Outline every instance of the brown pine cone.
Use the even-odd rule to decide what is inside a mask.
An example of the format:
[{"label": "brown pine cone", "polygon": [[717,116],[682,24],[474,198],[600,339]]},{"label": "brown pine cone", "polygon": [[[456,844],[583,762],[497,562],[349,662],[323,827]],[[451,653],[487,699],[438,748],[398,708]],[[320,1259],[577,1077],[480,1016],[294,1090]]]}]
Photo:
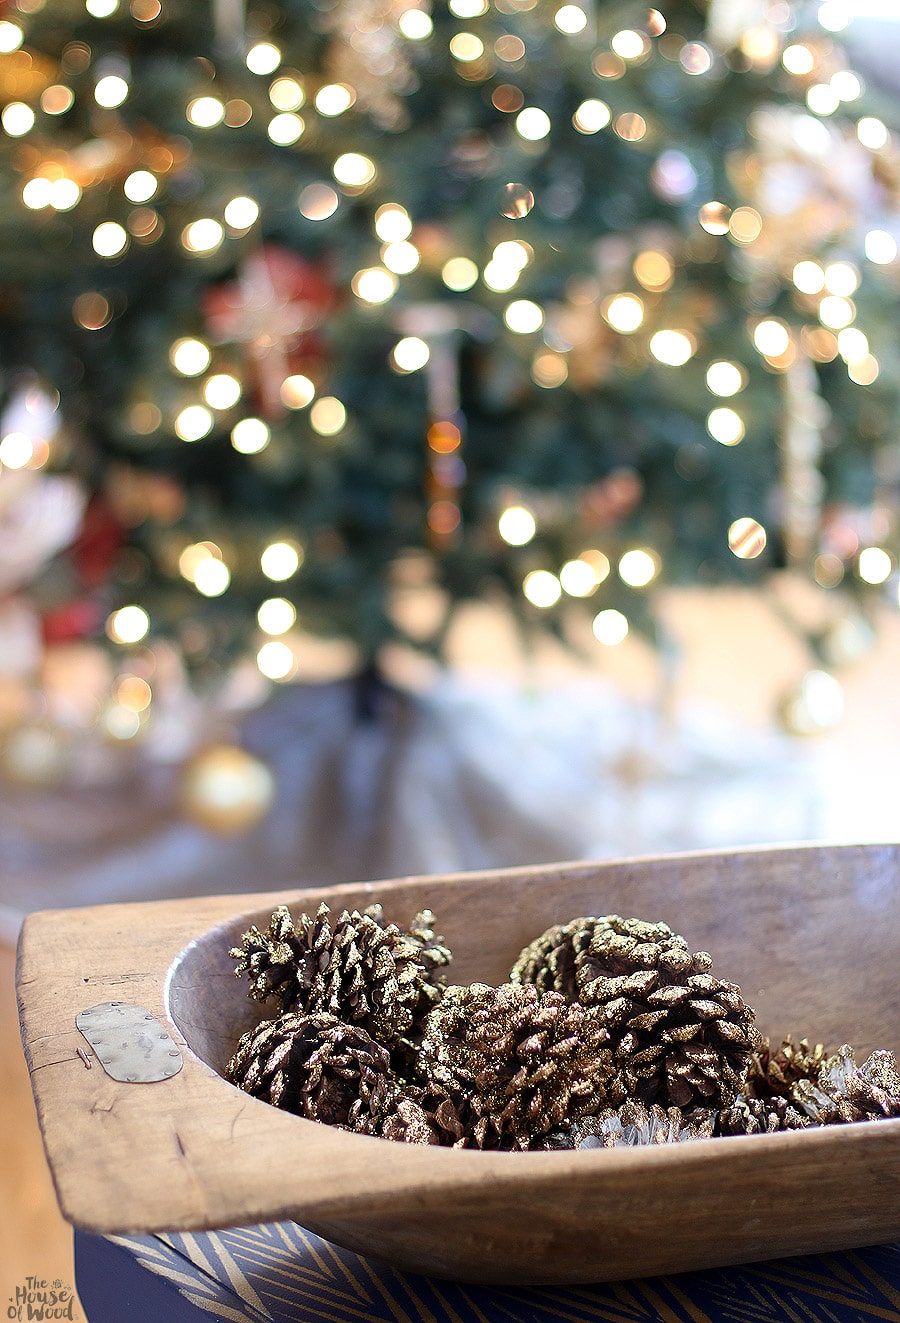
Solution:
[{"label": "brown pine cone", "polygon": [[815,1080],[827,1057],[824,1046],[820,1043],[812,1047],[805,1037],[795,1043],[789,1034],[777,1049],[773,1050],[769,1037],[763,1037],[758,1048],[752,1052],[744,1093],[747,1097],[770,1098],[774,1096],[789,1097],[792,1086],[801,1079]]},{"label": "brown pine cone", "polygon": [[900,1076],[893,1053],[883,1050],[873,1052],[861,1066],[857,1065],[852,1048],[845,1044],[823,1064],[816,1081],[801,1079],[791,1089],[791,1101],[817,1125],[836,1124],[900,1116]]},{"label": "brown pine cone", "polygon": [[646,1108],[635,1100],[629,1100],[616,1109],[605,1109],[596,1114],[576,1121],[570,1126],[547,1137],[540,1147],[559,1149],[579,1149],[680,1143],[713,1136],[716,1114],[713,1109],[696,1108],[686,1113],[674,1105],[664,1109],[656,1104]]},{"label": "brown pine cone", "polygon": [[249,996],[257,1001],[278,1000],[284,1012],[302,1003],[302,1009],[310,1009],[311,991],[322,966],[327,963],[331,940],[328,906],[322,903],[314,919],[304,913],[296,925],[288,908],[282,905],[275,910],[265,931],[253,925],[241,936],[241,945],[231,948],[229,955],[236,961],[235,974],[239,977],[246,975],[249,980]]},{"label": "brown pine cone", "polygon": [[293,1012],[265,1022],[244,1034],[225,1070],[225,1077],[249,1094],[310,1120],[353,1129],[361,1129],[368,1114],[383,1112],[396,1085],[391,1072],[389,1052],[358,1026],[351,1026],[324,1012],[311,1015]]},{"label": "brown pine cone", "polygon": [[433,916],[428,910],[414,917],[409,934],[384,921],[382,906],[374,905],[361,912],[344,910],[332,926],[329,907],[321,904],[314,919],[304,914],[295,922],[286,906],[277,908],[265,933],[253,926],[230,955],[237,960],[236,973],[250,975],[250,995],[260,1001],[277,995],[283,1008],[313,1014],[324,1011],[350,1023],[358,1023],[379,1042],[393,1045],[414,1032],[441,994],[435,972],[450,961],[450,951],[433,932]]},{"label": "brown pine cone", "polygon": [[546,942],[546,971],[565,996],[574,973],[579,999],[610,1033],[618,1077],[608,1092],[615,1106],[631,1098],[649,1104],[716,1107],[733,1098],[743,1085],[752,1050],[759,1041],[752,1010],[745,1005],[736,986],[719,980],[711,974],[712,960],[707,952],[690,952],[686,940],[663,924],[614,915],[576,920],[546,934],[522,954],[513,971],[520,977],[540,975],[538,944]]},{"label": "brown pine cone", "polygon": [[[371,1110],[360,1127],[362,1132],[401,1142],[458,1147],[468,1147],[467,1129],[454,1102],[442,1092],[434,1089],[403,1084],[392,1096],[385,1096],[383,1107]],[[467,1103],[462,1103],[463,1111],[469,1111]],[[468,1129],[474,1124],[470,1118]]]},{"label": "brown pine cone", "polygon": [[763,1097],[739,1094],[733,1101],[722,1108],[718,1114],[716,1133],[723,1136],[757,1134],[804,1128],[810,1125],[810,1120],[785,1097],[778,1095]]},{"label": "brown pine cone", "polygon": [[595,1019],[557,993],[540,994],[535,987],[509,983],[497,988],[475,983],[469,987],[451,986],[427,1019],[419,1063],[423,1080],[431,1088],[447,1095],[466,1129],[465,1140],[478,1148],[529,1148],[534,1138],[567,1120],[594,1111],[607,1102],[606,1084],[612,1072],[607,1033]]}]

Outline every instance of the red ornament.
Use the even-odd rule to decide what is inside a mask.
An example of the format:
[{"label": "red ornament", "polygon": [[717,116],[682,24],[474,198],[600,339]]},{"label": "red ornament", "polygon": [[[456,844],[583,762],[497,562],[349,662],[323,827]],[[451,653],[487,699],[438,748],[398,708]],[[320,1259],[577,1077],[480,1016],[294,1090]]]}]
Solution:
[{"label": "red ornament", "polygon": [[277,417],[284,413],[280,390],[285,377],[312,368],[325,357],[325,347],[317,332],[335,302],[335,288],[325,268],[272,243],[251,254],[241,265],[237,280],[210,288],[202,303],[210,337],[217,343],[237,343],[244,346],[250,382],[257,394],[260,412],[266,417]]}]

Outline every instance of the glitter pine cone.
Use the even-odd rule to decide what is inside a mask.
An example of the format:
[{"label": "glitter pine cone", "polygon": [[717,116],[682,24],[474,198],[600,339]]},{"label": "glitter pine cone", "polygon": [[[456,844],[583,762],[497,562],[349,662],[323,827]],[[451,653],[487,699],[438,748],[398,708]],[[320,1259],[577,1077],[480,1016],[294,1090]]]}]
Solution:
[{"label": "glitter pine cone", "polygon": [[363,1129],[370,1119],[390,1108],[397,1088],[391,1069],[389,1052],[358,1026],[349,1025],[330,1015],[289,1012],[273,1020],[266,1021],[244,1034],[225,1070],[225,1077],[252,1096],[307,1119],[354,1130]]},{"label": "glitter pine cone", "polygon": [[322,1011],[363,1027],[378,1041],[393,1046],[415,1030],[442,994],[438,971],[450,962],[451,953],[434,931],[434,916],[429,910],[416,915],[406,933],[394,924],[386,924],[380,904],[361,911],[345,911],[333,923],[328,906],[323,903],[313,918],[303,913],[296,922],[286,906],[277,907],[264,933],[255,925],[242,935],[241,945],[232,949],[236,975],[249,977],[249,995],[257,1000],[279,999],[283,1011],[292,1010],[312,1014]]},{"label": "glitter pine cone", "polygon": [[464,1131],[456,1145],[484,1148],[527,1149],[542,1134],[568,1120],[593,1112],[607,1103],[607,1083],[614,1072],[606,1030],[582,1008],[554,992],[542,994],[534,987],[509,982],[496,988],[477,983],[467,987],[451,986],[427,1020],[419,1060],[420,1073],[427,1086],[449,1100]]},{"label": "glitter pine cone", "polygon": [[686,940],[664,924],[611,915],[600,918],[583,918],[550,929],[522,952],[511,971],[511,981],[554,990],[581,1003],[609,1031],[617,1075],[609,1090],[614,1106],[633,1098],[647,1105],[719,1107],[733,1099],[744,1084],[752,1053],[759,1041],[752,1010],[745,1004],[736,985],[718,980],[711,973],[712,961],[707,952],[690,952]]},{"label": "glitter pine cone", "polygon": [[817,1126],[900,1117],[900,1074],[893,1054],[885,1050],[874,1051],[861,1065],[857,1064],[852,1048],[845,1044],[839,1048],[838,1052],[823,1063],[816,1080],[801,1079],[791,1089],[791,1101]]},{"label": "glitter pine cone", "polygon": [[693,1141],[714,1135],[716,1112],[707,1108],[695,1108],[685,1113],[675,1105],[664,1109],[657,1104],[647,1107],[635,1100],[629,1100],[616,1109],[604,1109],[592,1116],[587,1116],[547,1136],[539,1147],[546,1149],[584,1149],[606,1147],[652,1146]]}]

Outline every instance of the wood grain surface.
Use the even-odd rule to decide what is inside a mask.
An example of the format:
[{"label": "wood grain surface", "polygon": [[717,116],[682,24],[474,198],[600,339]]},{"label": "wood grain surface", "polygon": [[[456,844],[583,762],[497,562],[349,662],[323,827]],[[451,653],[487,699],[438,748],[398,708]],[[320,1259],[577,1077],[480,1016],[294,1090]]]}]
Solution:
[{"label": "wood grain surface", "polygon": [[[415,1271],[486,1282],[576,1282],[640,1276],[871,1243],[900,1236],[900,1120],[662,1147],[553,1153],[480,1153],[394,1144],[310,1123],[249,1098],[217,1073],[255,1012],[227,957],[228,948],[250,921],[265,923],[277,902],[310,912],[325,898],[334,910],[382,901],[388,918],[404,923],[428,905],[454,951],[451,980],[501,982],[521,947],[551,924],[586,914],[620,913],[668,923],[714,957],[714,973],[740,984],[763,1032],[806,1034],[831,1046],[850,1041],[860,1058],[877,1046],[900,1051],[900,846],[768,848],[521,869],[242,897],[231,896],[42,913],[27,919],[19,948],[19,989],[27,1054],[41,1124],[63,1212],[74,1223],[100,1232],[197,1229],[292,1219],[340,1244]],[[75,1054],[83,1042],[73,1023],[78,1010],[112,998],[136,1002],[164,1020],[185,1054],[184,1070],[172,1080],[143,1085],[117,1083]]]}]

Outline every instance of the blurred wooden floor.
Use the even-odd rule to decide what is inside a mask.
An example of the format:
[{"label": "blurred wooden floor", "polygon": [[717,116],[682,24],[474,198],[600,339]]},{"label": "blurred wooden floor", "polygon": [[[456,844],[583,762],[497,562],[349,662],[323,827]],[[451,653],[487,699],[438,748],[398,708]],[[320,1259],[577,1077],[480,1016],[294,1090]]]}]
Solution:
[{"label": "blurred wooden floor", "polygon": [[[6,1302],[29,1275],[51,1281],[59,1277],[67,1286],[74,1286],[71,1227],[60,1216],[45,1158],[33,1104],[29,1077],[21,1047],[15,992],[15,952],[10,946],[0,943],[0,1098],[2,1102],[2,1123],[0,1127],[0,1301]],[[79,1309],[74,1317],[84,1318]]]}]

